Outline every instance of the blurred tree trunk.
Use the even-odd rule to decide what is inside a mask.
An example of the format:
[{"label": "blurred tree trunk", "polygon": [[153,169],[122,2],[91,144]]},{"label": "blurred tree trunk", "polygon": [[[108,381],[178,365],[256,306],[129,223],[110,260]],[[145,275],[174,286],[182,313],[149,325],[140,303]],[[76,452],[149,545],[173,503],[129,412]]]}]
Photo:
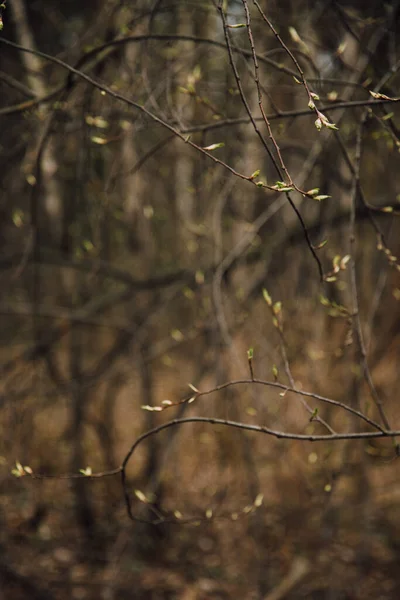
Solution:
[{"label": "blurred tree trunk", "polygon": [[[78,473],[87,467],[85,446],[87,415],[86,409],[88,398],[87,391],[82,387],[81,382],[83,371],[83,350],[86,346],[85,341],[78,327],[72,327],[70,334],[70,354],[69,363],[71,387],[70,401],[71,405],[71,433],[72,445],[71,468],[72,473]],[[96,522],[92,504],[90,489],[84,479],[76,479],[72,480],[74,496],[74,505],[77,523],[82,530],[84,543],[90,548],[94,544],[98,545],[96,533]]]},{"label": "blurred tree trunk", "polygon": [[[40,176],[39,181],[32,179],[29,183],[33,186],[40,184],[43,190],[42,195],[43,199],[42,206],[36,206],[35,211],[38,216],[43,208],[49,223],[45,235],[57,243],[60,237],[63,200],[62,190],[57,172],[59,168],[56,145],[51,133],[46,134],[46,140],[41,137],[46,128],[46,121],[51,118],[52,110],[44,104],[39,104],[37,111],[38,122],[37,137],[35,150],[30,149],[34,162],[27,158],[26,171],[28,177],[33,177],[36,169],[35,162],[39,153],[40,161],[38,165]],[[42,60],[34,54],[23,52],[20,56],[25,68],[27,83],[37,98],[44,97],[48,91],[42,75],[43,65]],[[15,25],[18,42],[26,48],[36,49],[33,33],[30,27],[24,0],[13,0],[10,6]],[[40,224],[35,220],[32,225],[35,230],[33,234],[38,237]],[[35,201],[39,203],[39,197]]]},{"label": "blurred tree trunk", "polygon": [[[174,170],[175,202],[177,218],[177,227],[176,232],[179,251],[183,264],[188,264],[191,259],[191,255],[196,249],[195,240],[192,228],[194,223],[195,211],[194,167],[192,154],[182,142],[176,141],[176,159],[174,163]],[[184,126],[194,120],[194,102],[193,98],[175,89],[175,110],[179,126]],[[194,71],[195,65],[190,57],[191,49],[187,42],[182,42],[178,45],[182,53],[186,53],[187,58],[176,82],[176,87],[188,88],[192,85],[196,86]],[[183,6],[176,8],[176,35],[194,35],[192,19]]]}]

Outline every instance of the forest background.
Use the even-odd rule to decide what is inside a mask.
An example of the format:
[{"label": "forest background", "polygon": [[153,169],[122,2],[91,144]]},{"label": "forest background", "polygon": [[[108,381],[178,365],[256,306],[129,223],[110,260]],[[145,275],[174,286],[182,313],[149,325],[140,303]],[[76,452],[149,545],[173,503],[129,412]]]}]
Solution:
[{"label": "forest background", "polygon": [[400,597],[398,573],[400,525],[398,362],[400,325],[399,238],[399,2],[307,0],[159,0],[68,2],[11,0],[1,5],[0,64],[0,250],[0,361],[0,598],[155,599],[388,599]]}]

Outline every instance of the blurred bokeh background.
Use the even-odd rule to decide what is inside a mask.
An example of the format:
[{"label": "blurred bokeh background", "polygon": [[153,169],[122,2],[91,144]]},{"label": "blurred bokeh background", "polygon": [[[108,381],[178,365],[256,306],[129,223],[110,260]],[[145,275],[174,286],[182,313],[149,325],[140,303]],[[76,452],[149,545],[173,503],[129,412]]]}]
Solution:
[{"label": "blurred bokeh background", "polygon": [[[190,397],[190,384],[203,391],[231,380],[250,378],[246,351],[253,347],[255,377],[293,386],[343,402],[383,424],[376,403],[381,402],[391,429],[400,429],[399,384],[400,285],[397,256],[400,251],[399,126],[399,2],[277,0],[260,5],[303,71],[318,106],[339,130],[318,129],[296,66],[252,1],[223,1],[232,55],[250,111],[275,158],[276,152],[260,113],[249,34],[244,9],[249,10],[263,104],[286,166],[295,184],[305,191],[319,187],[322,201],[290,193],[329,281],[322,281],[300,223],[286,196],[239,178],[175,135],[167,124],[201,147],[224,143],[211,153],[236,171],[272,185],[281,178],[249,120],[232,70],[217,2],[209,0],[107,0],[77,1],[13,0],[5,3],[0,44],[0,268],[2,292],[0,298],[0,599],[152,599],[390,599],[399,597],[400,481],[392,440],[349,440],[315,443],[286,440],[205,423],[180,425],[148,438],[133,456],[128,471],[134,514],[145,520],[153,515],[142,494],[164,514],[200,518],[199,523],[150,525],[129,520],[119,477],[81,480],[57,478],[89,467],[96,472],[118,467],[138,435],[172,418],[196,415],[263,425],[283,432],[325,434],[324,419],[335,432],[369,431],[371,427],[334,407],[265,386],[239,385],[159,413],[140,409]],[[47,58],[2,43],[2,39],[45,53],[69,64],[135,104],[116,98]],[[54,478],[39,480],[11,475],[16,462]],[[368,107],[371,89],[396,100]],[[262,294],[267,289],[278,313],[281,333]]]}]

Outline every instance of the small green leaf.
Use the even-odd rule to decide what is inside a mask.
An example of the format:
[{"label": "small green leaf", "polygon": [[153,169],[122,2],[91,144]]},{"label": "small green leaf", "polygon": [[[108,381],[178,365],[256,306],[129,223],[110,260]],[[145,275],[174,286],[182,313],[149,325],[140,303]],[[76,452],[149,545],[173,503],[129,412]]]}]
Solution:
[{"label": "small green leaf", "polygon": [[16,477],[23,477],[25,474],[24,468],[23,467],[19,461],[17,461],[14,469],[12,469],[11,473]]},{"label": "small green leaf", "polygon": [[20,227],[24,225],[24,211],[20,209],[15,209],[12,214],[12,220],[15,226],[19,228]]},{"label": "small green leaf", "polygon": [[335,255],[332,261],[333,266],[334,268],[338,268],[339,267],[339,263],[341,259],[341,256],[339,255]]},{"label": "small green leaf", "polygon": [[266,302],[268,306],[272,306],[272,300],[267,290],[264,288],[262,291],[264,299]]},{"label": "small green leaf", "polygon": [[327,307],[331,305],[330,301],[325,296],[321,295],[320,296],[320,301],[322,305]]},{"label": "small green leaf", "polygon": [[259,493],[256,497],[254,501],[254,506],[257,507],[257,508],[261,506],[263,502],[264,496],[262,493]]},{"label": "small green leaf", "polygon": [[247,356],[249,361],[253,359],[253,348],[249,348],[247,351]]},{"label": "small green leaf", "polygon": [[317,118],[315,122],[315,126],[319,132],[322,128],[322,122],[320,118]]},{"label": "small green leaf", "polygon": [[197,64],[194,68],[191,75],[194,81],[198,81],[201,80],[202,73],[201,72],[201,68],[199,64]]},{"label": "small green leaf", "polygon": [[92,142],[99,145],[104,145],[108,143],[108,140],[102,137],[96,136],[92,136],[91,139]]},{"label": "small green leaf", "polygon": [[275,315],[278,315],[281,311],[282,307],[282,303],[280,301],[276,301],[278,302],[275,302],[272,308]]},{"label": "small green leaf", "polygon": [[182,332],[178,329],[173,329],[170,334],[173,340],[177,342],[181,342],[184,340],[184,336]]},{"label": "small green leaf", "polygon": [[225,146],[225,143],[221,142],[222,143],[218,143],[212,144],[206,147],[203,147],[203,150],[209,151],[213,151],[219,148],[221,148]]},{"label": "small green leaf", "polygon": [[85,120],[87,124],[87,125],[95,127],[102,129],[106,129],[109,125],[109,124],[103,117],[99,116],[86,115]]},{"label": "small green leaf", "polygon": [[275,189],[281,192],[284,192],[293,191],[293,186],[288,186],[285,182],[281,181],[277,181],[273,189]]},{"label": "small green leaf", "polygon": [[92,468],[89,466],[84,469],[80,469],[79,472],[84,475],[87,476],[91,476],[92,474]]},{"label": "small green leaf", "polygon": [[[328,118],[322,113],[318,111],[318,117],[317,121],[320,121],[321,127],[324,126],[330,129],[338,130],[338,127],[334,124],[329,122]],[[319,128],[316,121],[315,125],[316,124],[317,129],[319,129]]]},{"label": "small green leaf", "polygon": [[295,43],[301,43],[301,39],[297,31],[293,26],[289,26],[288,30],[290,35],[292,39]]},{"label": "small green leaf", "polygon": [[386,95],[380,93],[372,92],[374,91],[369,91],[370,95],[375,99],[382,99],[390,101],[396,101],[399,99],[397,98],[392,98]]},{"label": "small green leaf", "polygon": [[140,490],[136,489],[137,490],[134,490],[135,495],[139,500],[140,501],[144,503],[148,503],[149,502],[144,493]]},{"label": "small green leaf", "polygon": [[341,260],[339,266],[339,267],[341,270],[345,270],[346,268],[347,263],[350,261],[351,257],[350,255],[345,255]]},{"label": "small green leaf", "polygon": [[34,174],[30,173],[28,175],[27,173],[26,179],[27,183],[32,187],[36,185],[37,181],[37,180]]}]

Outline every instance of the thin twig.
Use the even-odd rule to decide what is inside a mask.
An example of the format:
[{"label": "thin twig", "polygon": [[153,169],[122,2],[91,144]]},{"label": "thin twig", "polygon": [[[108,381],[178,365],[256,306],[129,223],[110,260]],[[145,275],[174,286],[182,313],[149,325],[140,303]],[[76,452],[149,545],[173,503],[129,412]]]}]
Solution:
[{"label": "thin twig", "polygon": [[[278,148],[278,155],[280,160],[281,166],[278,163],[257,125],[245,95],[238,70],[235,63],[229,36],[228,27],[222,3],[218,3],[218,8],[221,18],[223,26],[225,39],[228,50],[229,59],[239,93],[243,104],[254,129],[269,157],[281,181],[283,180],[283,175],[282,171],[285,172],[289,180],[288,187],[295,187],[284,164],[279,151],[279,147],[275,139],[269,126],[269,134],[274,144],[275,148]],[[317,265],[321,281],[323,280],[323,271],[321,262],[313,246],[306,226],[302,216],[291,197],[289,191],[284,190],[284,193],[291,207],[295,213],[300,223],[309,249]],[[304,196],[306,192],[301,191]]]}]

